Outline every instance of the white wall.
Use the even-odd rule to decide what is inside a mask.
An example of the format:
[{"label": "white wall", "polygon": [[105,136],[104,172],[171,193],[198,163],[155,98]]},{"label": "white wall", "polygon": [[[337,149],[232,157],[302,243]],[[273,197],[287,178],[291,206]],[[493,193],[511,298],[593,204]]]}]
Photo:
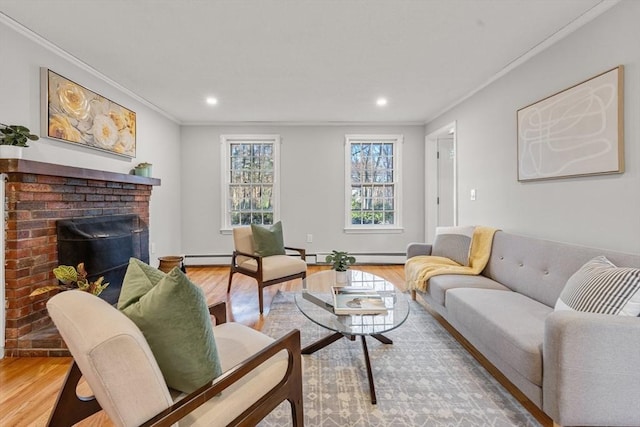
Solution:
[{"label": "white wall", "polygon": [[[458,186],[459,194],[459,223],[495,226],[507,231],[555,240],[640,254],[640,50],[637,43],[640,38],[640,1],[623,1],[612,9],[506,75],[455,108],[426,125],[427,134],[450,122],[457,121]],[[625,66],[624,113],[625,155],[626,171],[622,174],[521,183],[517,181],[516,146],[516,110],[620,64]],[[477,201],[470,201],[469,191],[477,188]],[[434,218],[428,218],[428,224],[434,224]]]},{"label": "white wall", "polygon": [[[282,136],[281,157],[281,213],[286,244],[306,248],[310,253],[326,252],[335,249],[359,253],[404,253],[407,242],[424,240],[423,211],[424,196],[423,183],[424,134],[422,126],[198,126],[182,127],[182,188],[184,209],[182,218],[183,252],[187,254],[230,254],[233,249],[232,236],[220,234],[221,223],[220,168],[220,134],[278,134]],[[367,134],[403,134],[403,189],[404,211],[403,220],[404,232],[400,234],[344,234],[344,136],[356,133]],[[306,243],[306,234],[313,234],[313,243]]]},{"label": "white wall", "polygon": [[152,263],[157,263],[156,256],[179,253],[180,247],[180,150],[179,141],[180,133],[178,124],[159,113],[148,105],[112,85],[82,64],[33,35],[18,27],[0,14],[0,57],[2,61],[0,68],[0,123],[24,125],[39,135],[47,134],[40,130],[40,67],[48,68],[136,112],[137,118],[137,158],[130,159],[46,138],[30,143],[30,147],[24,150],[23,159],[122,173],[127,173],[137,164],[144,161],[153,163],[153,177],[162,179],[162,184],[153,188],[150,209],[150,240],[155,243],[157,253],[151,255]]}]

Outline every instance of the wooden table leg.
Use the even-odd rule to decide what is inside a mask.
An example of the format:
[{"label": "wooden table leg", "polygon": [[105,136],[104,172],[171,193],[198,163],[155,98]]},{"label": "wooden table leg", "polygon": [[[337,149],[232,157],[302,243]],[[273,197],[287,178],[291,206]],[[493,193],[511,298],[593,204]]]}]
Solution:
[{"label": "wooden table leg", "polygon": [[361,336],[366,367],[368,380],[369,384],[371,401],[372,404],[376,404],[377,400],[375,390],[370,359],[369,357],[368,348],[366,343],[366,339],[364,335]]},{"label": "wooden table leg", "polygon": [[344,337],[344,335],[340,333],[334,333],[319,340],[307,346],[301,350],[301,353],[305,355],[311,354],[323,348],[340,339]]}]

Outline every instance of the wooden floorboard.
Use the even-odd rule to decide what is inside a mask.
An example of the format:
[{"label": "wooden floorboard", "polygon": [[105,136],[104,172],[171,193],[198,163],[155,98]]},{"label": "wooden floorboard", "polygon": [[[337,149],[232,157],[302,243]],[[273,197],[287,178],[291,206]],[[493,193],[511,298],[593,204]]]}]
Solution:
[{"label": "wooden floorboard", "polygon": [[[14,427],[31,426],[45,426],[70,363],[71,358],[5,358],[0,361],[0,426]],[[264,320],[268,315],[271,302],[278,290],[287,291],[295,291],[300,289],[302,281],[296,280],[264,288],[264,315],[258,313],[258,298],[257,287],[254,280],[240,274],[234,275],[231,292],[227,295],[228,267],[187,267],[187,273],[191,280],[202,287],[208,303],[227,301],[227,320],[237,322],[259,330],[263,327]],[[368,265],[351,267],[365,270],[388,280],[401,290],[405,290],[404,270],[402,265]],[[551,425],[548,418],[519,392],[513,385],[503,384],[543,425]],[[104,413],[100,412],[78,424],[83,427],[106,426],[113,425]],[[327,269],[327,266],[310,266],[308,274]],[[487,362],[480,360],[488,371],[495,375],[497,370]],[[471,347],[462,343],[475,355]],[[459,334],[452,334],[460,341]]]}]

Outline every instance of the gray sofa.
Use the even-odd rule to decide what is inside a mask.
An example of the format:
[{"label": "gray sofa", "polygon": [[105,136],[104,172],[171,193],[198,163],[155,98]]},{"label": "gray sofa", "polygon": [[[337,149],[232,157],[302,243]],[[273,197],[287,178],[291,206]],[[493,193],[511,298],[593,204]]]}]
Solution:
[{"label": "gray sofa", "polygon": [[[491,255],[487,266],[479,276],[446,275],[432,277],[426,292],[417,292],[426,302],[461,334],[538,407],[553,419],[554,423],[565,426],[599,425],[604,426],[640,426],[640,318],[565,311],[554,312],[554,306],[567,280],[586,262],[602,254],[619,267],[640,267],[640,255],[627,254],[548,241],[498,231],[494,237]],[[407,248],[407,258],[431,253],[431,244],[412,243]]]}]

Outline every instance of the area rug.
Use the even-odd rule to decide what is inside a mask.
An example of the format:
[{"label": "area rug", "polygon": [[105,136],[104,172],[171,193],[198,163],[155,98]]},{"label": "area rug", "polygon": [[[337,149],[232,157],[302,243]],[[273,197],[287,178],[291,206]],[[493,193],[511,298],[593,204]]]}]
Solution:
[{"label": "area rug", "polygon": [[[371,404],[361,341],[342,339],[311,355],[303,356],[303,386],[305,426],[381,426],[497,426],[540,426],[535,418],[527,411],[418,303],[410,301],[411,312],[406,322],[398,328],[385,334],[394,341],[392,345],[385,345],[372,338],[367,338],[377,396],[377,405]],[[306,319],[299,311],[290,292],[278,292],[273,301],[262,332],[277,339],[295,327],[300,330],[303,347],[331,333]],[[292,426],[289,402],[285,402],[259,423],[260,427]]]}]

